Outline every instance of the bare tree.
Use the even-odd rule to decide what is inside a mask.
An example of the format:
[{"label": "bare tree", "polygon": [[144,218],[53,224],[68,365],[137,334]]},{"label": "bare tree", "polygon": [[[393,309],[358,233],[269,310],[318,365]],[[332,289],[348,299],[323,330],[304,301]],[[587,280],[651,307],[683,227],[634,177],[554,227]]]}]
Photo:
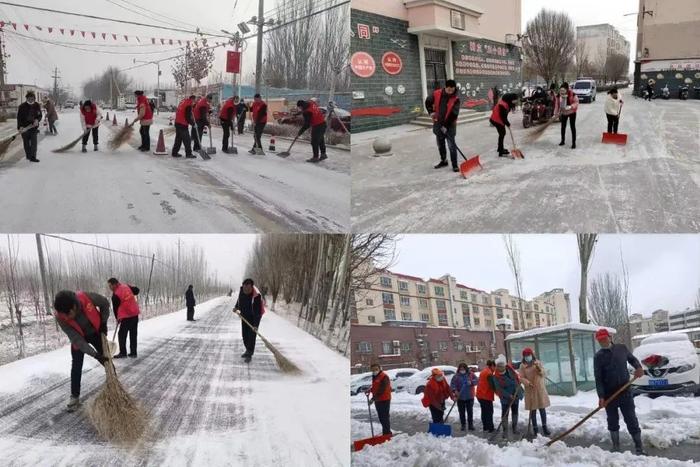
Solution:
[{"label": "bare tree", "polygon": [[525,329],[525,324],[524,320],[522,292],[523,286],[523,281],[520,256],[519,250],[513,236],[509,234],[502,235],[507,255],[508,263],[515,280],[516,292],[518,299],[518,312],[519,318],[515,321],[519,321],[520,325],[516,324],[515,329]]},{"label": "bare tree", "polygon": [[622,281],[618,275],[607,272],[604,275],[595,277],[591,282],[589,297],[590,305],[590,313],[592,321],[597,325],[615,328],[618,332],[618,340],[624,342],[629,346],[629,323],[627,297],[628,292],[626,284],[626,280]]},{"label": "bare tree", "polygon": [[579,255],[580,271],[579,313],[579,323],[588,323],[587,300],[587,287],[588,273],[590,266],[590,261],[593,255],[595,244],[597,240],[597,234],[577,234],[578,251]]},{"label": "bare tree", "polygon": [[91,99],[95,101],[100,101],[111,102],[112,106],[117,106],[117,99],[120,94],[124,94],[133,83],[133,80],[127,75],[116,67],[108,67],[104,72],[89,79],[83,85],[83,94],[87,99]]},{"label": "bare tree", "polygon": [[575,50],[575,73],[577,77],[582,76],[586,76],[590,74],[591,70],[591,66],[590,62],[588,49],[585,42],[581,40],[577,40]]},{"label": "bare tree", "polygon": [[605,66],[605,75],[609,81],[616,82],[622,79],[627,75],[629,68],[629,58],[621,54],[612,54],[607,56]]},{"label": "bare tree", "polygon": [[213,49],[207,45],[207,41],[203,39],[200,41],[195,41],[186,47],[185,54],[174,59],[174,63],[171,67],[172,74],[178,87],[185,90],[190,80],[194,80],[199,85],[203,79],[207,77],[213,65],[215,55]]},{"label": "bare tree", "polygon": [[545,9],[542,9],[535,18],[527,23],[526,30],[527,39],[523,44],[524,52],[528,60],[537,71],[548,83],[552,82],[557,75],[563,75],[575,56],[575,42],[574,24],[572,20],[567,14]]}]

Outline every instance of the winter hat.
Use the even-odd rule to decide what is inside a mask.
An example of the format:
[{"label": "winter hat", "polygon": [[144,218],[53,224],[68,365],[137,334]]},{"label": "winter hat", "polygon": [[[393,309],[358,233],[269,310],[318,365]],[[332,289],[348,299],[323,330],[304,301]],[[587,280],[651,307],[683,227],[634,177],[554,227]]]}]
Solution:
[{"label": "winter hat", "polygon": [[298,106],[296,107],[304,108],[306,106],[306,102],[303,100],[298,100],[296,105]]},{"label": "winter hat", "polygon": [[451,79],[447,79],[449,80],[446,80],[445,87],[451,87],[456,88],[456,81]]},{"label": "winter hat", "polygon": [[143,91],[139,90],[135,90],[137,91],[134,91],[134,94],[138,96],[140,96],[144,94]]},{"label": "winter hat", "polygon": [[34,97],[35,99],[35,92],[30,90],[26,93],[25,98]]},{"label": "winter hat", "polygon": [[523,357],[527,355],[531,355],[531,357],[534,353],[532,349],[528,347],[529,348],[525,348],[522,352]]},{"label": "winter hat", "polygon": [[596,340],[600,341],[604,338],[609,338],[610,336],[609,331],[605,328],[601,328],[596,331],[595,336]]},{"label": "winter hat", "polygon": [[499,354],[495,361],[496,366],[500,366],[505,367],[506,363],[506,358],[503,354]]},{"label": "winter hat", "polygon": [[463,363],[459,363],[458,367],[458,371],[459,370],[463,368],[466,370],[468,370],[468,367],[466,363],[462,362]]},{"label": "winter hat", "polygon": [[213,98],[213,94],[210,93],[206,95],[206,99],[208,100],[212,100]]},{"label": "winter hat", "polygon": [[444,374],[442,370],[439,368],[433,368],[431,372],[432,376],[441,376]]}]

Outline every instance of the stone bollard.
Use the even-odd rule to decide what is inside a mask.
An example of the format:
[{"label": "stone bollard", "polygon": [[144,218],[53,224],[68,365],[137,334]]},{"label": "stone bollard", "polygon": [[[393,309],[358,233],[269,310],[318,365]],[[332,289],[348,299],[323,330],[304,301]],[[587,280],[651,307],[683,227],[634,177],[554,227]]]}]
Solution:
[{"label": "stone bollard", "polygon": [[393,154],[391,151],[392,147],[391,143],[388,139],[381,137],[374,139],[373,146],[374,152],[373,157],[388,156],[392,156]]}]

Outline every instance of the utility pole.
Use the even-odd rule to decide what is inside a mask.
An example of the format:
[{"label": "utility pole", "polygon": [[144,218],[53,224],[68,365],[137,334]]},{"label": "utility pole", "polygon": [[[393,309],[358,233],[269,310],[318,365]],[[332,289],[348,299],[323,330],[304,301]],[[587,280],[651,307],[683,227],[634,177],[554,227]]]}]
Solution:
[{"label": "utility pole", "polygon": [[55,67],[53,76],[52,76],[54,80],[53,92],[53,96],[54,104],[57,105],[59,104],[58,99],[58,78],[61,78],[58,74],[58,69],[59,68]]},{"label": "utility pole", "polygon": [[43,250],[41,240],[41,234],[35,234],[39,262],[40,272],[46,312],[47,316],[51,314],[51,309],[46,279],[44,259]]},{"label": "utility pole", "polygon": [[177,262],[176,283],[176,287],[178,287],[179,289],[180,283],[180,268],[181,248],[181,241],[179,237],[178,238],[178,242],[177,247],[178,245],[177,256]]},{"label": "utility pole", "polygon": [[257,35],[256,66],[255,87],[255,93],[260,93],[262,81],[262,68],[263,42],[264,14],[264,0],[259,0],[257,24],[258,28]]},{"label": "utility pole", "polygon": [[[6,80],[6,58],[10,57],[5,53],[4,32],[0,27],[0,91],[4,91],[5,84]],[[5,110],[6,104],[5,100],[0,98],[0,118],[5,118]]]}]

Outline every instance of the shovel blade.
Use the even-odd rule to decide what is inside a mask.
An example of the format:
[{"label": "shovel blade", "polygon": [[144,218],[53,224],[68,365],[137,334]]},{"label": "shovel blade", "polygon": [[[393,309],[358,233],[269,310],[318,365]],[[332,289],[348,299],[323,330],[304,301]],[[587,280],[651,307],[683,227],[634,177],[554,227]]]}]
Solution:
[{"label": "shovel blade", "polygon": [[611,144],[626,145],[627,141],[627,134],[618,134],[604,132],[602,136],[602,143],[607,144]]},{"label": "shovel blade", "polygon": [[364,439],[358,440],[353,442],[353,447],[354,451],[358,451],[363,450],[364,446],[368,445],[372,446],[384,443],[384,442],[389,441],[393,436],[389,434],[387,435],[380,435]]},{"label": "shovel blade", "polygon": [[466,179],[468,174],[478,168],[483,169],[480,162],[480,155],[476,155],[461,163],[459,167],[461,176]]},{"label": "shovel blade", "polygon": [[289,156],[290,156],[290,152],[286,151],[285,151],[275,154],[280,157],[285,158]]},{"label": "shovel blade", "polygon": [[199,153],[200,157],[205,160],[210,160],[211,158],[208,153],[204,150],[200,150]]},{"label": "shovel blade", "polygon": [[207,154],[215,154],[217,153],[217,149],[213,147],[208,147],[206,150]]},{"label": "shovel blade", "polygon": [[452,437],[452,426],[447,424],[429,423],[428,433],[438,437]]},{"label": "shovel blade", "polygon": [[511,156],[515,159],[524,159],[524,155],[521,150],[515,148],[511,150]]}]

